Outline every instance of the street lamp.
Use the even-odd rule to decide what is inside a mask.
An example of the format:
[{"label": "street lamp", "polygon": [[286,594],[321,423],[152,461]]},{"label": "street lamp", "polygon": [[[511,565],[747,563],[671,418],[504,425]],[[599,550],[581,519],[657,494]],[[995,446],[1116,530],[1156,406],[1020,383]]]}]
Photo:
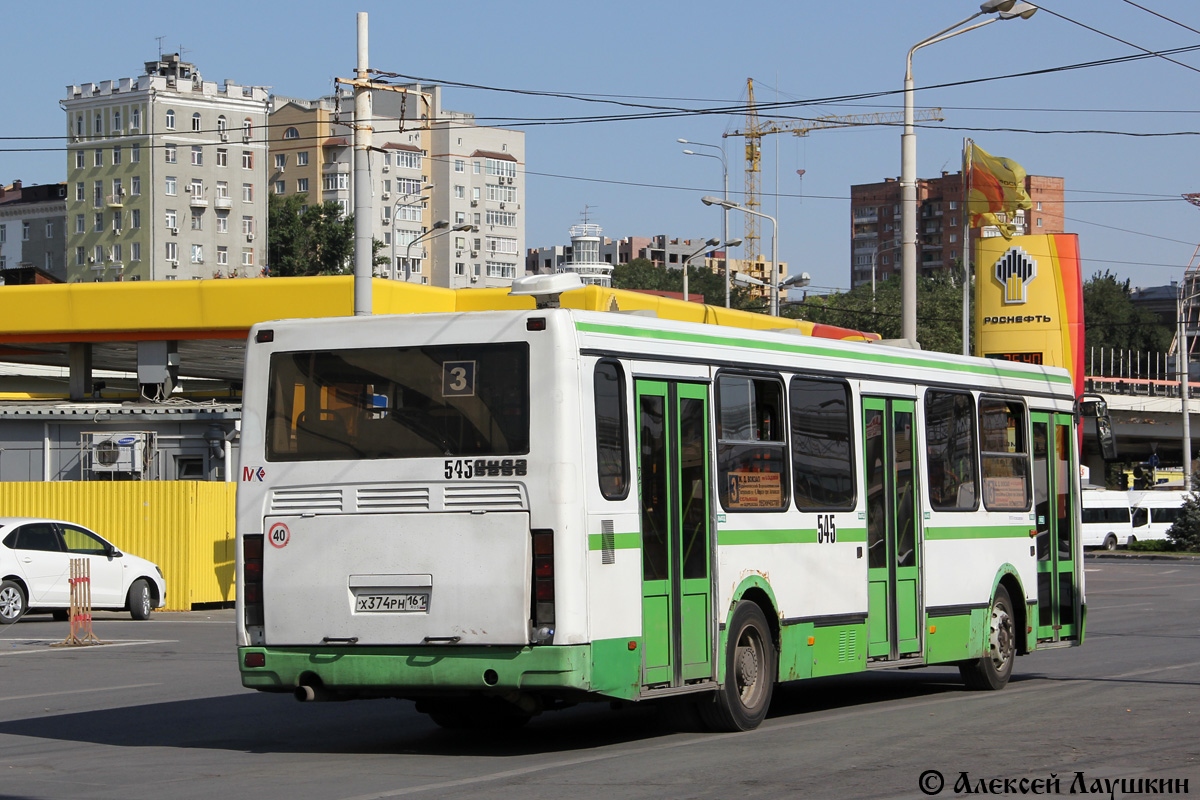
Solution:
[{"label": "street lamp", "polygon": [[800,272],[792,275],[777,284],[770,284],[748,275],[736,274],[733,278],[734,282],[751,286],[771,286],[777,297],[779,290],[795,287],[798,288],[808,286],[811,280],[811,276],[806,272]]},{"label": "street lamp", "polygon": [[711,238],[706,241],[702,247],[686,257],[683,263],[683,300],[688,303],[690,299],[689,290],[689,275],[688,271],[690,262],[697,256],[710,249],[719,246],[722,240]]},{"label": "street lamp", "polygon": [[448,220],[439,220],[434,222],[430,229],[411,240],[406,246],[405,267],[405,281],[409,281],[411,260],[410,256],[412,246],[418,242],[429,239],[452,232],[470,231],[474,229],[473,224],[461,224],[451,227]]},{"label": "street lamp", "polygon": [[[392,222],[392,267],[396,269],[396,224],[398,220],[398,212],[400,208],[409,207],[430,200],[429,195],[423,195],[414,200],[408,201],[400,200],[395,204],[391,218]],[[410,197],[417,193],[405,193],[402,197]],[[422,187],[422,191],[429,191],[431,187]],[[406,268],[406,281],[407,279],[407,266]]]},{"label": "street lamp", "polygon": [[739,209],[745,213],[771,220],[772,226],[772,253],[770,270],[772,281],[766,284],[771,287],[770,304],[770,316],[778,316],[778,291],[780,284],[774,282],[778,274],[777,248],[778,242],[778,226],[775,218],[764,213],[744,207],[737,203],[732,201],[711,196],[703,196],[700,201],[707,206],[718,205],[726,209]]},{"label": "street lamp", "polygon": [[[683,138],[677,138],[678,143],[711,148],[717,150],[720,155],[716,156],[705,153],[698,153],[689,149],[682,150],[685,155],[689,155],[712,158],[719,160],[722,166],[723,174],[723,199],[728,200],[728,165],[723,149],[715,145],[697,142],[692,142]],[[728,263],[728,254],[726,251],[725,258],[725,307],[729,309],[731,290]],[[722,238],[728,244],[728,207],[723,207],[723,216]]]},{"label": "street lamp", "polygon": [[[916,208],[917,204],[916,147],[914,127],[914,87],[912,73],[912,58],[916,50],[989,24],[998,20],[1029,19],[1038,8],[1030,3],[1013,0],[987,0],[979,6],[980,11],[934,35],[919,42],[908,50],[904,86],[904,127],[902,136],[901,197],[902,256],[901,337],[916,341]],[[984,14],[998,15],[965,28],[961,26]]]}]

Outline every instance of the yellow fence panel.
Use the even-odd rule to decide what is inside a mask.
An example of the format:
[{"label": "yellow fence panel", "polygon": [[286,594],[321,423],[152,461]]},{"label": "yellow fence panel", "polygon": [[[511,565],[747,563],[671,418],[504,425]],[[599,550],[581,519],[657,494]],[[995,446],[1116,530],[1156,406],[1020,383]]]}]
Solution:
[{"label": "yellow fence panel", "polygon": [[181,481],[130,481],[108,482],[89,481],[85,482],[0,482],[0,514],[7,516],[32,516],[68,520],[92,529],[123,551],[148,559],[161,567],[167,587],[166,610],[190,610],[194,604],[225,603],[234,601],[235,517],[236,483]]}]

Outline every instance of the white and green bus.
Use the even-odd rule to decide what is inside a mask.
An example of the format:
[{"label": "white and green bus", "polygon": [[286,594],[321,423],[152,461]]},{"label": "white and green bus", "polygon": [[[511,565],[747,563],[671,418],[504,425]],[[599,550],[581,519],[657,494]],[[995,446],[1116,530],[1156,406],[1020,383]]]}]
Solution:
[{"label": "white and green bus", "polygon": [[1017,655],[1083,642],[1085,613],[1079,519],[1076,413],[1071,381],[1063,370],[776,332],[750,331],[617,313],[548,309],[281,321],[255,325],[247,348],[238,504],[237,606],[239,663],[244,686],[311,699],[406,697],[442,724],[521,723],[538,712],[588,700],[694,702],[712,730],[747,730],[764,720],[776,682],[886,668],[952,664],[972,688],[999,689],[1007,683]]}]

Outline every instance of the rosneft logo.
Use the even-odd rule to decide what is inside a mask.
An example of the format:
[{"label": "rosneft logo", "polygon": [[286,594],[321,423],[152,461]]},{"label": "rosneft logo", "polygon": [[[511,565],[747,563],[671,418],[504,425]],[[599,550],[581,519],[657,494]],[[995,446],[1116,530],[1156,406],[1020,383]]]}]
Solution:
[{"label": "rosneft logo", "polygon": [[1037,263],[1021,247],[1013,246],[995,263],[995,277],[1003,287],[1003,302],[1007,305],[1028,303],[1028,286],[1037,275]]}]

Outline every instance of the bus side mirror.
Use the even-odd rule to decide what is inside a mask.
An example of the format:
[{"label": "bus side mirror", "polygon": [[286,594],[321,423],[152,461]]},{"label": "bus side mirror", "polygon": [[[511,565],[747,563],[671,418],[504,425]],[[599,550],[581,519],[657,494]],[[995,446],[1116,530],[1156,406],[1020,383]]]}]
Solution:
[{"label": "bus side mirror", "polygon": [[1079,401],[1080,416],[1094,418],[1096,422],[1097,437],[1102,458],[1106,462],[1119,461],[1118,448],[1112,426],[1111,417],[1108,411],[1107,403],[1100,395],[1083,395]]}]

